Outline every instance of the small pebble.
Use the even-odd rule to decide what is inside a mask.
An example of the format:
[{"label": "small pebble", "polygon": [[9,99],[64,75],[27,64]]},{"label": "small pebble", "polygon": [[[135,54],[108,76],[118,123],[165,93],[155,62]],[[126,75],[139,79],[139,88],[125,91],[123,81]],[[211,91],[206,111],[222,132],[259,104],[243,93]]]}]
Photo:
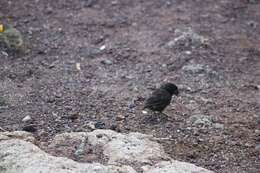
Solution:
[{"label": "small pebble", "polygon": [[163,68],[167,67],[167,64],[162,64],[162,67],[165,67]]},{"label": "small pebble", "polygon": [[114,124],[110,126],[110,129],[116,131],[117,127],[118,126]]},{"label": "small pebble", "polygon": [[3,51],[1,51],[2,54],[7,57],[9,56],[7,52]]},{"label": "small pebble", "polygon": [[22,122],[27,122],[33,119],[28,115],[26,116],[22,119]]},{"label": "small pebble", "polygon": [[111,60],[105,59],[101,61],[102,64],[107,65],[112,65],[113,63]]},{"label": "small pebble", "polygon": [[257,118],[257,123],[260,124],[260,115],[258,115]]},{"label": "small pebble", "polygon": [[116,121],[121,121],[125,119],[125,117],[123,115],[119,114],[118,116],[117,114]]},{"label": "small pebble", "polygon": [[148,114],[148,112],[144,110],[142,110],[143,115],[144,114]]},{"label": "small pebble", "polygon": [[46,13],[48,14],[52,14],[54,10],[53,9],[53,8],[49,6],[49,7],[46,8]]},{"label": "small pebble", "polygon": [[98,138],[102,138],[104,136],[101,134],[97,134],[96,137]]},{"label": "small pebble", "polygon": [[193,53],[190,51],[185,51],[185,54],[190,55]]},{"label": "small pebble", "polygon": [[84,127],[90,129],[90,130],[94,130],[95,128],[95,123],[91,121],[92,122],[88,122],[88,123],[84,125]]},{"label": "small pebble", "polygon": [[224,129],[224,125],[220,123],[216,123],[212,125],[217,129]]},{"label": "small pebble", "polygon": [[6,104],[6,100],[2,97],[0,95],[0,106],[5,106]]},{"label": "small pebble", "polygon": [[256,0],[249,0],[247,1],[251,4],[255,4],[256,2]]},{"label": "small pebble", "polygon": [[96,129],[104,129],[105,127],[105,123],[100,121],[99,121],[94,124],[94,125]]},{"label": "small pebble", "polygon": [[117,5],[119,3],[117,2],[119,1],[115,0],[110,3],[113,5]]},{"label": "small pebble", "polygon": [[255,28],[258,26],[258,23],[254,21],[249,21],[248,24],[250,27]]},{"label": "small pebble", "polygon": [[106,47],[107,46],[103,45],[98,49],[103,50],[107,49],[106,48]]},{"label": "small pebble", "polygon": [[80,63],[76,63],[76,68],[79,72],[81,69]]},{"label": "small pebble", "polygon": [[85,0],[84,3],[85,1],[84,6],[85,7],[92,7],[94,5],[96,5],[94,4],[98,1],[94,0]]},{"label": "small pebble", "polygon": [[80,116],[80,114],[76,112],[72,112],[68,114],[68,119],[75,120],[79,118]]}]

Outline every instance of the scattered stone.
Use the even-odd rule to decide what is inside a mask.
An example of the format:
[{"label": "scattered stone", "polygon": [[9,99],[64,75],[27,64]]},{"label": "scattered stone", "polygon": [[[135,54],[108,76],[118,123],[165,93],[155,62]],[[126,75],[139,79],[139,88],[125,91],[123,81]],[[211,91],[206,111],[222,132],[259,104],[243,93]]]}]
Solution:
[{"label": "scattered stone", "polygon": [[26,116],[22,119],[22,122],[27,122],[32,120],[31,116],[28,115]]},{"label": "scattered stone", "polygon": [[100,48],[92,47],[80,47],[78,50],[78,54],[83,57],[92,58],[101,53],[102,52],[98,49]]},{"label": "scattered stone", "polygon": [[118,1],[116,0],[114,0],[112,1],[111,2],[112,5],[117,5],[118,3]]},{"label": "scattered stone", "polygon": [[100,121],[96,122],[94,125],[96,130],[97,129],[104,129],[105,127],[105,123]]},{"label": "scattered stone", "polygon": [[190,55],[193,53],[190,51],[185,51],[185,54]]},{"label": "scattered stone", "polygon": [[250,148],[254,146],[253,144],[252,146],[252,144],[248,142],[244,144],[244,146]]},{"label": "scattered stone", "polygon": [[28,132],[33,133],[37,131],[36,125],[34,124],[28,124],[30,125],[26,125],[21,129],[24,131]]},{"label": "scattered stone", "polygon": [[81,69],[80,63],[76,63],[76,68],[79,72]]},{"label": "scattered stone", "polygon": [[124,116],[120,114],[116,116],[116,121],[121,121],[125,119],[125,116]]},{"label": "scattered stone", "polygon": [[69,112],[67,118],[73,120],[75,120],[79,118],[80,117],[80,113],[76,112]]},{"label": "scattered stone", "polygon": [[51,96],[47,98],[46,101],[48,103],[54,103],[56,100],[54,96]]},{"label": "scattered stone", "polygon": [[243,87],[254,90],[259,90],[260,86],[260,85],[252,84],[246,84],[248,85],[243,85]]},{"label": "scattered stone", "polygon": [[178,85],[179,90],[185,92],[192,92],[192,88],[186,85],[185,85],[179,84],[181,85]]},{"label": "scattered stone", "polygon": [[219,129],[224,129],[224,125],[220,123],[214,123],[213,126],[214,128]]},{"label": "scattered stone", "polygon": [[253,28],[257,28],[258,24],[258,23],[254,21],[250,21],[249,20],[248,25]]},{"label": "scattered stone", "polygon": [[257,123],[260,124],[260,114],[258,115],[257,116]]},{"label": "scattered stone", "polygon": [[138,25],[135,21],[134,23],[133,21],[132,26],[136,27]]},{"label": "scattered stone", "polygon": [[181,29],[176,29],[175,32],[175,36],[176,36],[174,40],[169,41],[166,45],[166,47],[171,48],[179,47],[183,48],[187,50],[198,47],[204,44],[207,44],[208,40],[208,39],[200,35],[195,32],[190,28],[183,28]]},{"label": "scattered stone", "polygon": [[148,115],[148,111],[144,110],[142,110],[142,113],[146,115],[147,113]]},{"label": "scattered stone", "polygon": [[117,127],[118,128],[116,124],[112,124],[109,129],[112,130],[116,131]]},{"label": "scattered stone", "polygon": [[0,106],[5,106],[6,104],[6,100],[2,97],[0,95]]},{"label": "scattered stone", "polygon": [[106,49],[106,47],[107,46],[103,45],[99,48],[101,51]]},{"label": "scattered stone", "polygon": [[46,55],[47,54],[47,50],[42,50],[40,49],[36,52],[40,55]]},{"label": "scattered stone", "polygon": [[102,64],[107,65],[112,65],[113,63],[111,60],[105,59],[101,61]]},{"label": "scattered stone", "polygon": [[251,4],[255,4],[256,2],[256,0],[249,0],[247,1]]},{"label": "scattered stone", "polygon": [[205,72],[206,71],[206,67],[204,65],[200,64],[188,64],[190,65],[186,65],[182,67],[182,70],[188,73],[196,74],[200,74]]},{"label": "scattered stone", "polygon": [[259,135],[260,138],[260,129],[255,129],[254,133],[255,132],[258,136]]},{"label": "scattered stone", "polygon": [[167,67],[167,64],[162,64],[162,67],[165,68]]},{"label": "scattered stone", "polygon": [[213,124],[213,120],[211,116],[203,115],[194,115],[192,116],[188,119],[189,124],[190,123],[192,124],[190,125],[195,125],[195,126],[199,125],[206,126],[212,126]]},{"label": "scattered stone", "polygon": [[84,7],[91,7],[95,5],[96,2],[97,4],[97,0],[84,0]]},{"label": "scattered stone", "polygon": [[10,55],[5,51],[1,51],[2,55],[3,55],[7,57]]},{"label": "scattered stone", "polygon": [[88,122],[88,123],[84,125],[84,127],[90,130],[94,130],[95,128],[95,123],[91,121],[92,122]]},{"label": "scattered stone", "polygon": [[121,132],[122,126],[122,124],[112,124],[109,129],[117,132]]},{"label": "scattered stone", "polygon": [[48,14],[52,14],[54,10],[51,6],[48,6],[46,9],[46,13]]},{"label": "scattered stone", "polygon": [[257,144],[255,147],[256,150],[259,151],[260,151],[260,144]]}]

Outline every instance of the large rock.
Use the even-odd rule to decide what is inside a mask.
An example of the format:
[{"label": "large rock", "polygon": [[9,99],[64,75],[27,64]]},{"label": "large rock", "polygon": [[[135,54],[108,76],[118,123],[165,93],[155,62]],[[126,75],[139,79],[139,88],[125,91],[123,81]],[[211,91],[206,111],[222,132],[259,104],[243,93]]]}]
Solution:
[{"label": "large rock", "polygon": [[[192,164],[173,160],[166,154],[161,145],[153,140],[152,136],[136,133],[122,134],[109,130],[97,130],[88,133],[84,132],[66,133],[58,135],[54,138],[46,149],[47,150],[54,155],[46,153],[29,141],[34,141],[32,136],[28,135],[28,140],[25,134],[21,139],[20,135],[12,135],[5,133],[0,133],[0,173],[41,173],[84,173],[134,173],[138,172],[151,173],[157,173],[161,172],[170,173],[213,173],[210,171],[196,166]],[[80,158],[84,157],[91,158],[95,154],[99,156],[89,162],[91,163],[81,163],[74,161],[78,157]],[[64,157],[55,157],[57,156],[67,156],[74,159],[72,160]],[[15,134],[23,133],[25,132],[12,132]],[[72,156],[77,156],[75,159]]]},{"label": "large rock", "polygon": [[36,146],[31,143],[22,140],[16,139],[9,140],[5,140],[0,142],[0,173],[136,173],[131,167],[125,166],[120,167],[112,165],[106,166],[99,163],[91,163],[93,164],[85,163],[79,163],[67,158],[61,157],[55,157],[48,154],[43,151]]},{"label": "large rock", "polygon": [[0,143],[2,140],[15,139],[13,138],[17,139],[21,139],[25,141],[32,142],[30,143],[35,143],[36,141],[32,134],[24,131],[16,131],[12,132],[1,132],[0,135]]},{"label": "large rock", "polygon": [[[130,163],[152,163],[156,160],[169,160],[169,157],[165,153],[161,145],[156,142],[150,140],[151,136],[146,135],[139,133],[121,134],[111,130],[96,130],[89,133],[64,133],[56,136],[50,145],[52,150],[57,149],[57,151],[66,150],[68,151],[68,148],[77,148],[85,142],[85,149],[81,147],[81,150],[89,150],[90,146],[92,151],[96,151],[95,147],[98,146],[102,151],[104,157],[108,158],[107,163],[110,164],[115,164],[122,161]],[[73,144],[77,144],[77,146],[73,146]],[[73,153],[68,153],[66,154],[70,155]]]}]

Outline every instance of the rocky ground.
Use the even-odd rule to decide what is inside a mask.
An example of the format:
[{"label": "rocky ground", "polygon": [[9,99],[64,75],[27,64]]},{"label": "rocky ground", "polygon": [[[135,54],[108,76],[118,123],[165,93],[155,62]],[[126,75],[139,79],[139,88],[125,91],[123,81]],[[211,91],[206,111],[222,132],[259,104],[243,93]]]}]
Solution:
[{"label": "rocky ground", "polygon": [[[119,132],[141,132],[161,139],[160,143],[171,158],[192,163],[216,172],[255,173],[260,171],[260,61],[260,2],[256,0],[185,0],[152,0],[148,1],[134,0],[70,0],[66,1],[12,0],[0,0],[0,22],[11,24],[22,32],[27,52],[20,54],[0,49],[0,126],[3,131],[19,130],[31,123],[37,130],[34,134],[40,147],[47,152],[54,154],[48,147],[49,141],[57,134],[65,132],[91,131],[97,128],[112,129]],[[180,95],[165,111],[169,116],[168,120],[162,117],[157,120],[151,119],[149,115],[143,115],[141,111],[144,100],[153,90],[165,81],[175,82],[180,87]],[[94,160],[80,160],[76,161],[91,162]]]}]

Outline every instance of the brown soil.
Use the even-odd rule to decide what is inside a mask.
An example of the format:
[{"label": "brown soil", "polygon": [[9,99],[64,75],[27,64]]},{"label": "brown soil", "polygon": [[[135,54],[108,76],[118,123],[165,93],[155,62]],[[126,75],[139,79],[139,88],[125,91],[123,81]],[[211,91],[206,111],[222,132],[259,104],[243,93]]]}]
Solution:
[{"label": "brown soil", "polygon": [[[153,135],[159,138],[172,138],[161,142],[166,150],[173,158],[195,164],[220,173],[257,173],[260,169],[260,153],[258,148],[260,141],[260,132],[258,118],[260,110],[260,2],[248,0],[159,0],[117,0],[113,1],[105,0],[43,0],[0,0],[0,21],[11,24],[21,31],[25,39],[30,52],[24,55],[17,54],[6,56],[0,51],[0,127],[6,130],[21,130],[25,124],[21,121],[25,116],[30,115],[37,129],[35,136],[41,141],[46,141],[58,133],[76,131],[89,131],[88,123],[100,121],[105,124],[103,128],[110,128],[123,132],[129,132],[136,131]],[[150,94],[153,88],[157,87],[166,80],[176,83],[180,87],[181,95],[164,111],[172,118],[168,120],[160,119],[157,123],[150,119],[148,115],[143,115],[140,111],[145,97]],[[176,29],[190,28],[204,38],[208,38],[208,42],[196,46],[192,43],[169,47],[168,43],[176,38]],[[190,116],[200,114],[212,116],[215,122],[225,125],[223,129],[208,127],[193,126],[188,120]],[[197,71],[185,71],[183,66],[201,64],[203,69]],[[80,70],[76,68],[76,63],[80,63]],[[104,45],[106,46],[104,50],[99,49]]]}]

